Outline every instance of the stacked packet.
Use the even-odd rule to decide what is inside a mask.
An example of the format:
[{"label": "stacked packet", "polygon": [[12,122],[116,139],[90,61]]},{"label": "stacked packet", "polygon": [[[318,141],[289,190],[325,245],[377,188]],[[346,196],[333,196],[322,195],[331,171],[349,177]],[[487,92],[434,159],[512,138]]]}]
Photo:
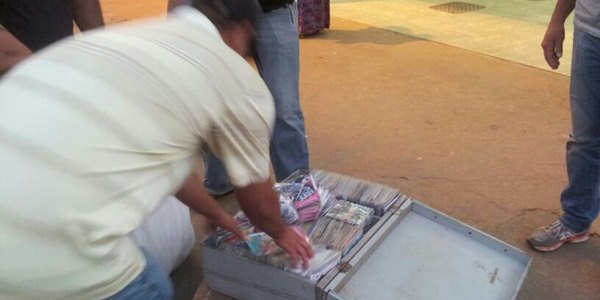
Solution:
[{"label": "stacked packet", "polygon": [[295,209],[298,215],[298,222],[304,222],[313,220],[318,217],[321,209],[321,200],[314,180],[308,171],[297,171],[282,182],[276,184],[275,189],[284,200],[279,202],[290,202]]},{"label": "stacked packet", "polygon": [[272,238],[263,232],[257,232],[241,210],[235,217],[241,228],[247,236],[246,240],[235,239],[231,234],[221,232],[219,240],[223,242],[218,247],[226,252],[246,257],[305,277],[313,281],[317,281],[337,264],[343,255],[347,254],[355,243],[362,237],[365,227],[374,213],[374,209],[369,207],[348,201],[337,199],[340,195],[330,191],[328,187],[333,186],[350,198],[373,204],[372,199],[377,194],[386,198],[385,202],[389,203],[389,197],[394,192],[390,190],[369,189],[365,183],[361,181],[350,180],[336,175],[331,176],[325,173],[316,173],[319,178],[325,181],[329,185],[324,185],[316,181],[309,171],[297,171],[284,181],[276,184],[275,189],[280,195],[281,216],[288,225],[294,224],[309,240],[313,246],[314,257],[310,259],[307,270],[297,266],[290,265],[290,259],[288,254],[276,245]]},{"label": "stacked packet", "polygon": [[343,200],[335,200],[332,206],[324,215],[313,222],[301,224],[301,228],[308,234],[310,239],[316,244],[322,244],[326,246],[330,249],[335,249],[341,251],[343,255],[347,254],[355,243],[362,237],[365,228],[373,214],[373,209],[362,205]]},{"label": "stacked packet", "polygon": [[317,281],[328,272],[337,265],[341,258],[341,251],[333,249],[329,249],[323,245],[315,245],[313,248],[314,255],[309,261],[308,268],[304,269],[299,266],[286,266],[286,270],[304,277],[309,279],[312,281]]},{"label": "stacked packet", "polygon": [[339,198],[373,208],[376,215],[381,216],[387,212],[391,206],[395,204],[401,197],[399,190],[393,188],[385,185],[365,181],[347,176],[320,170],[313,170],[310,173],[320,186],[327,189],[336,194]]}]

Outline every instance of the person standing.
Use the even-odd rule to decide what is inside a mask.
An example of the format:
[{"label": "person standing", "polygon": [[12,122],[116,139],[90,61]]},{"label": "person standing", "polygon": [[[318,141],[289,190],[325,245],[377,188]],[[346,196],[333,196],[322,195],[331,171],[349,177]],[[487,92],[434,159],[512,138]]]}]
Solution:
[{"label": "person standing", "polygon": [[330,27],[330,4],[329,0],[298,0],[298,12],[299,20],[298,25],[300,37],[304,37],[318,33],[323,30]]},{"label": "person standing", "polygon": [[55,41],[73,34],[73,22],[75,21],[80,30],[84,31],[93,29],[104,25],[99,0],[3,0],[0,3],[0,23],[18,39],[30,49],[35,52]]},{"label": "person standing", "polygon": [[273,237],[274,241],[295,259],[306,263],[312,255],[311,246],[283,221],[279,213],[279,202],[270,178],[268,148],[274,117],[273,101],[265,84],[242,56],[247,52],[254,33],[251,23],[256,7],[253,0],[202,0],[194,2],[194,8],[179,8],[166,20],[161,18],[95,31],[77,38],[66,38],[22,62],[0,80],[0,209],[0,291],[4,299],[171,299],[173,292],[168,276],[147,252],[137,246],[129,236],[168,196],[173,194],[212,223],[241,235],[233,217],[202,189],[194,172],[204,152],[211,151],[223,161],[229,170],[240,207],[255,225]]},{"label": "person standing", "polygon": [[[255,18],[254,24],[257,35],[254,42],[256,53],[254,57],[260,74],[267,85],[274,99],[276,116],[270,147],[270,155],[276,180],[281,181],[297,170],[309,170],[309,154],[305,131],[304,116],[300,105],[299,92],[299,45],[297,25],[297,7],[294,0],[259,0],[262,10]],[[227,194],[232,190],[226,169],[220,161],[213,155],[208,155],[205,160],[205,178],[204,185],[208,192],[216,196]],[[185,0],[169,0],[169,9],[190,2]]]},{"label": "person standing", "polygon": [[104,25],[99,0],[0,0],[0,75],[6,72],[20,61],[37,51],[48,45],[73,34],[73,21],[83,31],[94,29]]},{"label": "person standing", "polygon": [[600,210],[600,0],[558,0],[542,43],[545,59],[552,69],[559,68],[565,35],[564,22],[574,9],[575,11],[574,25],[575,23],[570,85],[570,105],[572,124],[572,132],[566,146],[567,156],[568,183],[561,195],[563,213],[561,217],[547,226],[535,230],[528,240],[531,247],[537,250],[546,252],[556,250],[565,243],[581,243],[588,239],[590,226],[597,217]]},{"label": "person standing", "polygon": [[297,170],[309,170],[309,152],[306,138],[304,116],[300,105],[299,90],[299,44],[297,24],[297,3],[293,0],[259,0],[263,12],[257,16],[254,23],[257,33],[255,40],[256,54],[256,63],[260,74],[273,96],[275,104],[276,116],[270,148],[270,153],[276,180],[281,181]]}]

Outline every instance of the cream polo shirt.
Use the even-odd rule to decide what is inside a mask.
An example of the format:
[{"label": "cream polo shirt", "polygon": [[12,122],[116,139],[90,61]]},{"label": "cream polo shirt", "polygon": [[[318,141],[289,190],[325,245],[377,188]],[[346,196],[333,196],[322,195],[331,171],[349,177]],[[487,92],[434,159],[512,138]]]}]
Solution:
[{"label": "cream polo shirt", "polygon": [[195,169],[204,149],[209,149],[224,162],[234,185],[241,187],[266,180],[269,175],[269,141],[274,119],[273,100],[265,84],[252,67],[224,43],[215,27],[197,10],[184,7],[174,12],[168,20],[162,18],[121,25],[87,33],[79,38],[65,40],[38,53],[6,75],[0,83],[0,299],[95,299],[110,296],[122,289],[141,272],[145,264],[142,254],[127,236],[169,194],[176,192],[188,175]]}]

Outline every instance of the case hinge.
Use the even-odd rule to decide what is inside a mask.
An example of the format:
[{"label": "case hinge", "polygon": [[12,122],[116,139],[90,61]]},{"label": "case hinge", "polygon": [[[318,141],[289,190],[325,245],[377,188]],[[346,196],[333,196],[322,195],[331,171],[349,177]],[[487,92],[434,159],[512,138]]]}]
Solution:
[{"label": "case hinge", "polygon": [[351,264],[347,262],[341,261],[336,266],[336,268],[342,272],[346,273],[350,271],[352,269],[352,265]]}]

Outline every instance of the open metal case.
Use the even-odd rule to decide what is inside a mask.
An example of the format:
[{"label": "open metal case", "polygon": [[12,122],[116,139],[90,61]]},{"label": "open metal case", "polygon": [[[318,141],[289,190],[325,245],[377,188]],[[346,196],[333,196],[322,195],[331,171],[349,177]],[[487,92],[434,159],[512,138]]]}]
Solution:
[{"label": "open metal case", "polygon": [[203,250],[204,275],[209,287],[237,299],[279,299],[332,300],[369,299],[383,300],[414,299],[515,299],[533,259],[520,250],[402,194],[392,207],[375,223],[352,249],[336,266],[317,282],[299,276],[250,259],[220,251],[215,246],[215,242],[209,238],[204,241]]}]

